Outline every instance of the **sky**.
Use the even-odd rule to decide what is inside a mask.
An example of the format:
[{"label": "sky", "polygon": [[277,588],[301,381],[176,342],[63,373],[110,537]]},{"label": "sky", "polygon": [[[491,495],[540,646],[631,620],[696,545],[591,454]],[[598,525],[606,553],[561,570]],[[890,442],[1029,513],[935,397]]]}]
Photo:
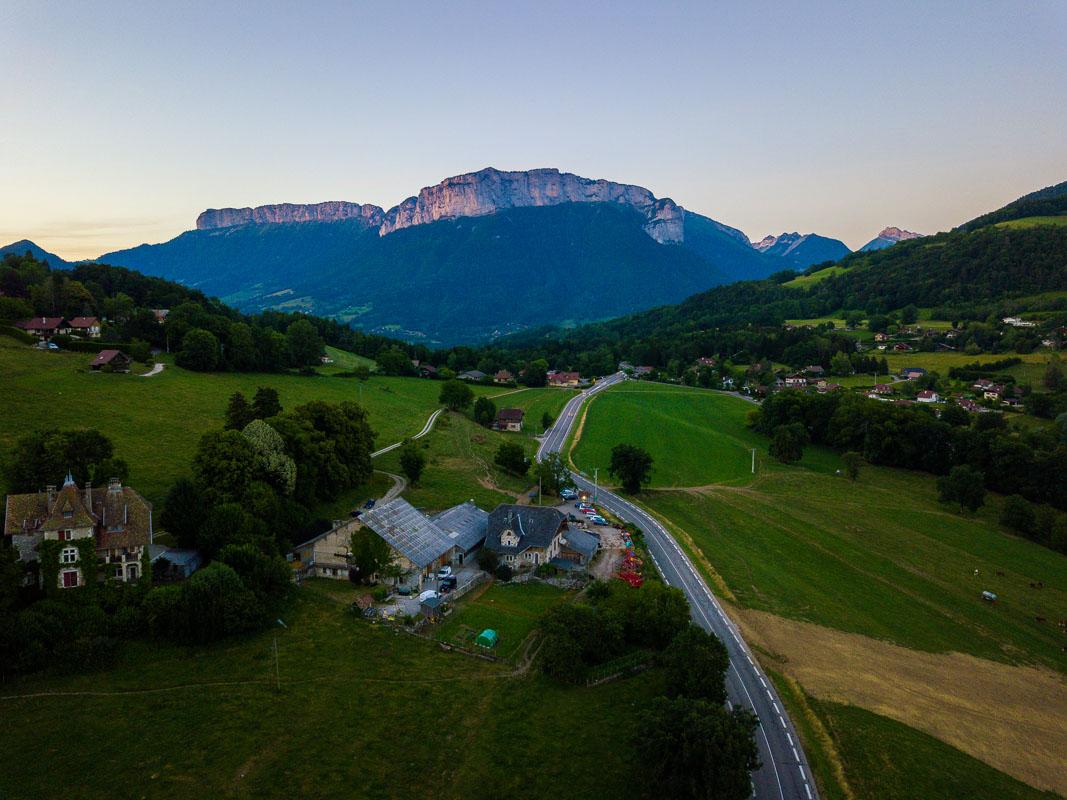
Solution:
[{"label": "sky", "polygon": [[191,228],[203,208],[336,200],[391,206],[446,177],[492,166],[502,169],[556,167],[585,176],[634,183],[758,238],[787,231],[818,232],[857,248],[890,224],[925,233],[942,231],[1035,189],[1067,179],[1067,2],[1041,2],[625,2],[307,2],[64,2],[0,0],[0,245],[25,237],[66,258],[84,258],[145,242],[163,242]]}]

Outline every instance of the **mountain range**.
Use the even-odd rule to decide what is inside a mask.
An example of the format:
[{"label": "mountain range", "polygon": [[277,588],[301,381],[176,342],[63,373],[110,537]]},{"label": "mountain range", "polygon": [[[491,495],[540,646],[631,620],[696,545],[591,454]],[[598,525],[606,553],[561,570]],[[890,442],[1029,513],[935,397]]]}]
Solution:
[{"label": "mountain range", "polygon": [[[391,208],[345,201],[204,210],[194,228],[162,244],[148,244],[104,254],[97,261],[179,281],[248,312],[271,308],[331,316],[365,330],[431,343],[472,342],[547,323],[568,324],[616,316],[674,302],[715,286],[840,259],[850,252],[842,242],[815,234],[786,233],[752,244],[742,231],[688,210],[639,186],[585,178],[551,168],[508,172],[490,168],[446,179]],[[59,268],[69,263],[24,240],[1,250],[29,251]]]}]

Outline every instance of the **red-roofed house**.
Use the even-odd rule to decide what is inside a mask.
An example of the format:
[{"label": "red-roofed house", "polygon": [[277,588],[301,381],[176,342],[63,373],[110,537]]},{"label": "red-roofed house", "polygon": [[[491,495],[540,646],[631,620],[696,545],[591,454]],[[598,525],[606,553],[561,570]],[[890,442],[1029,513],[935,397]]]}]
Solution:
[{"label": "red-roofed house", "polygon": [[94,316],[79,316],[71,319],[67,326],[72,333],[83,336],[87,336],[91,338],[99,338],[101,334],[101,325],[99,319]]},{"label": "red-roofed house", "polygon": [[493,426],[496,430],[516,432],[521,432],[523,426],[524,412],[522,409],[512,408],[506,408],[498,411]]},{"label": "red-roofed house", "polygon": [[65,326],[63,317],[37,317],[35,318],[15,323],[15,326],[41,338],[46,340],[59,333],[61,333]]},{"label": "red-roofed house", "polygon": [[91,370],[104,370],[114,372],[125,372],[129,371],[131,360],[126,354],[119,350],[113,349],[104,349],[90,363]]},{"label": "red-roofed house", "polygon": [[501,369],[493,376],[494,383],[501,384],[506,384],[510,383],[515,379],[512,373],[505,369]]},{"label": "red-roofed house", "polygon": [[941,399],[937,392],[930,390],[925,390],[920,392],[916,396],[916,401],[922,403],[937,403],[941,401]]},{"label": "red-roofed house", "polygon": [[580,380],[580,374],[577,372],[554,372],[548,376],[548,383],[552,386],[578,387]]}]

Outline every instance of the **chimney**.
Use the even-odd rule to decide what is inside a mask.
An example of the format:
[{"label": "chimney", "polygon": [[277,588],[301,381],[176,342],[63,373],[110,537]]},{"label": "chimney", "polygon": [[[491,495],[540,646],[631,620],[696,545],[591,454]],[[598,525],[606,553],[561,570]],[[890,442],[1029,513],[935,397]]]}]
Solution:
[{"label": "chimney", "polygon": [[109,485],[108,490],[113,493],[120,493],[122,488],[120,480],[116,477],[112,477],[109,481]]},{"label": "chimney", "polygon": [[56,489],[55,485],[48,485],[46,489],[47,495],[47,503],[49,512],[55,500],[56,493]]},{"label": "chimney", "polygon": [[91,513],[92,507],[91,482],[87,480],[85,487],[85,504],[87,508]]}]

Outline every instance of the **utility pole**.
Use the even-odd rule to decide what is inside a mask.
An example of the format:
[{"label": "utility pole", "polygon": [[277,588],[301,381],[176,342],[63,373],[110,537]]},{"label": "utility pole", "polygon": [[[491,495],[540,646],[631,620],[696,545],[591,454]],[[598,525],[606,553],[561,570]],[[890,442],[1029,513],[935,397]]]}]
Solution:
[{"label": "utility pole", "polygon": [[593,499],[595,503],[598,495],[598,468],[594,468],[594,492]]},{"label": "utility pole", "polygon": [[752,474],[756,474],[756,448],[752,448],[752,465],[751,470]]},{"label": "utility pole", "polygon": [[538,505],[541,506],[542,486],[542,479],[539,474],[538,485]]}]

